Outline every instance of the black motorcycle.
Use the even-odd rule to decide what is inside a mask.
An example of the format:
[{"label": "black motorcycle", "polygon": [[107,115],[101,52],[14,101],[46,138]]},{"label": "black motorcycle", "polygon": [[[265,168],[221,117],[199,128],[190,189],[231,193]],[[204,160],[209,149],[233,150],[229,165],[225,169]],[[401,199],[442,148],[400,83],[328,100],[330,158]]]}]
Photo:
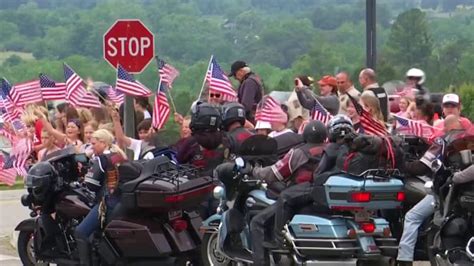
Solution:
[{"label": "black motorcycle", "polygon": [[[210,177],[199,177],[194,167],[178,166],[166,156],[161,156],[150,161],[126,163],[119,166],[119,180],[125,180],[118,186],[121,193],[118,213],[113,211],[111,217],[107,217],[106,226],[92,236],[92,260],[94,265],[162,265],[169,263],[184,265],[189,261],[200,261],[196,251],[201,243],[200,225],[202,221],[198,211],[199,203],[208,197],[214,186]],[[74,236],[74,229],[89,212],[94,203],[94,195],[78,183],[84,174],[80,167],[88,164],[84,155],[76,155],[73,150],[65,149],[46,160],[53,166],[55,174],[42,176],[29,174],[26,179],[27,194],[22,197],[22,204],[30,208],[32,218],[23,221],[14,229],[20,232],[18,242],[18,251],[23,265],[34,265],[40,262],[67,265],[74,265],[79,263],[77,246]]]},{"label": "black motorcycle", "polygon": [[434,196],[436,204],[436,210],[432,222],[434,230],[431,231],[429,238],[433,240],[430,255],[430,260],[433,265],[472,265],[472,257],[469,253],[469,249],[466,249],[466,245],[474,234],[474,182],[459,184],[452,183],[452,178],[454,173],[472,165],[473,157],[471,149],[474,147],[474,137],[470,135],[469,139],[461,139],[457,140],[445,147],[448,151],[444,164],[439,160],[434,162],[434,166],[436,173],[434,182],[427,187],[429,192]]}]

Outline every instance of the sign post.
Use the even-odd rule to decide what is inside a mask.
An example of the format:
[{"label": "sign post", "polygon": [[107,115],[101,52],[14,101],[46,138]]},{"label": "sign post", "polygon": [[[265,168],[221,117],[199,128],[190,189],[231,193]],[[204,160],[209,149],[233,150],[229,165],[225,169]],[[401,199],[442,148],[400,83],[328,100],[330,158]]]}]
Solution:
[{"label": "sign post", "polygon": [[[117,20],[107,31],[103,37],[103,57],[109,64],[115,68],[120,64],[126,70],[131,73],[141,73],[152,60],[155,56],[154,41],[154,35],[139,19],[127,19],[125,20]],[[133,102],[133,97],[126,95],[124,105],[124,130],[126,135],[130,137],[134,137],[135,129],[135,114]]]}]

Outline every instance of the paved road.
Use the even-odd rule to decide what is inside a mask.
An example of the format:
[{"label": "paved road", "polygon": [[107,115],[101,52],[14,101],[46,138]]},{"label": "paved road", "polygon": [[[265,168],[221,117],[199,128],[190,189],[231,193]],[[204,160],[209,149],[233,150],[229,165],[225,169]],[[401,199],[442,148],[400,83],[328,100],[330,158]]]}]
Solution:
[{"label": "paved road", "polygon": [[21,265],[16,251],[11,244],[14,229],[18,223],[24,219],[29,217],[29,210],[20,204],[20,196],[25,193],[25,190],[11,190],[9,191],[0,191],[0,265],[5,266],[12,266]]}]

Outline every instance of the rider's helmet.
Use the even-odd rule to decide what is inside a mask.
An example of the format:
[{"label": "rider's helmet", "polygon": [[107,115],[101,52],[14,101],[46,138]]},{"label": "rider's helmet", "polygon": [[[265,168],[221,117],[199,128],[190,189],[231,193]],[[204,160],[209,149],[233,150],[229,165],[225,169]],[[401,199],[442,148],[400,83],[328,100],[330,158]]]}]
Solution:
[{"label": "rider's helmet", "polygon": [[409,79],[415,79],[417,85],[421,85],[425,82],[426,76],[425,78],[425,73],[423,70],[416,68],[410,68],[406,73],[406,78]]},{"label": "rider's helmet", "polygon": [[347,115],[339,114],[335,116],[328,122],[328,126],[329,142],[333,142],[350,134],[353,134],[354,132],[353,124],[351,120]]},{"label": "rider's helmet", "polygon": [[224,130],[227,130],[227,127],[231,125],[231,124],[235,122],[239,122],[242,126],[244,125],[246,120],[245,115],[245,110],[243,106],[239,103],[235,102],[231,102],[231,103],[224,104],[222,108],[222,125]]},{"label": "rider's helmet", "polygon": [[317,120],[313,120],[308,123],[304,128],[303,133],[303,138],[306,143],[313,143],[317,144],[322,143],[327,139],[327,131],[326,126],[322,122]]},{"label": "rider's helmet", "polygon": [[36,201],[44,201],[49,193],[51,193],[56,180],[58,176],[57,172],[52,165],[48,162],[38,162],[31,167],[28,172],[26,178],[26,184],[27,188],[31,191]]},{"label": "rider's helmet", "polygon": [[214,106],[210,104],[206,103],[201,103],[197,102],[192,108],[192,114],[191,119],[190,128],[192,132],[201,131],[216,131],[220,128],[221,124],[221,116],[219,110]]}]

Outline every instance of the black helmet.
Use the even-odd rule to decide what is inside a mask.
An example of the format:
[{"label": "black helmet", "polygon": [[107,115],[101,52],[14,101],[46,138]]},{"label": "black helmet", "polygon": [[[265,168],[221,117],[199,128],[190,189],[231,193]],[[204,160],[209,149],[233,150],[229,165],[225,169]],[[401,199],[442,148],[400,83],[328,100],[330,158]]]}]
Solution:
[{"label": "black helmet", "polygon": [[242,127],[245,123],[246,118],[245,115],[245,111],[244,106],[236,102],[232,102],[225,104],[222,108],[222,119],[223,129],[226,130],[228,126],[235,122],[239,122]]},{"label": "black helmet", "polygon": [[192,108],[192,115],[191,119],[190,128],[192,132],[199,131],[216,131],[220,128],[221,124],[221,118],[219,110],[214,106],[210,104],[206,103],[201,103],[197,102],[199,103],[194,104]]},{"label": "black helmet", "polygon": [[304,127],[303,134],[304,141],[308,143],[313,143],[317,144],[322,143],[326,140],[327,136],[327,130],[325,124],[320,121],[316,120],[312,120],[314,121],[311,121]]},{"label": "black helmet", "polygon": [[351,120],[348,116],[340,114],[334,116],[328,123],[329,142],[335,142],[337,139],[342,138],[350,134],[354,134],[354,130],[352,121]]},{"label": "black helmet", "polygon": [[36,201],[44,201],[47,194],[51,192],[57,178],[57,172],[52,165],[48,162],[38,162],[30,168],[26,177],[26,184],[27,188],[32,190],[32,193]]}]

